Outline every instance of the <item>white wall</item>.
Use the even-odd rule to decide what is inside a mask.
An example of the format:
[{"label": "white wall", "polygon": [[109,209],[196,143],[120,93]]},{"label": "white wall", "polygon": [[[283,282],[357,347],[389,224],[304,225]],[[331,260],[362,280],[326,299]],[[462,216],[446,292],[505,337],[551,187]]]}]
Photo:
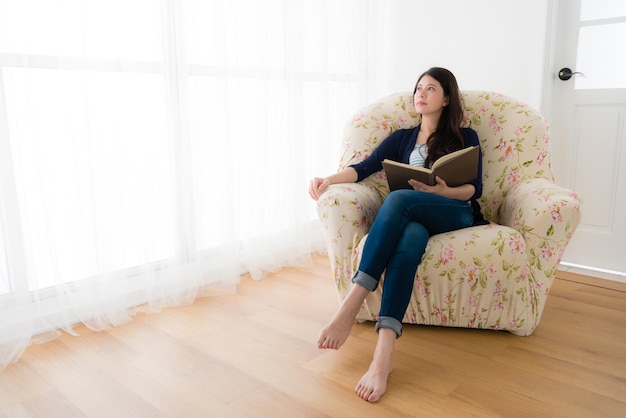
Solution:
[{"label": "white wall", "polygon": [[444,66],[455,74],[462,89],[488,90],[497,91],[514,97],[537,109],[541,109],[544,71],[548,38],[549,0],[374,0],[372,13],[378,23],[373,28],[370,43],[372,50],[370,65],[373,87],[369,94],[371,100],[399,91],[411,90],[417,78],[423,71],[432,66]]}]

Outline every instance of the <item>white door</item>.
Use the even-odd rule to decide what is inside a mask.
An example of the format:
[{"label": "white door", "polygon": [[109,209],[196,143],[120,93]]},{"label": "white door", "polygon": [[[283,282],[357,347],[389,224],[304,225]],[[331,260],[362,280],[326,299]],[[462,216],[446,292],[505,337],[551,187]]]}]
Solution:
[{"label": "white door", "polygon": [[553,166],[557,182],[576,191],[583,199],[581,223],[566,251],[562,261],[567,264],[572,264],[621,273],[626,272],[626,0],[572,0],[556,2],[557,21],[554,54],[551,111],[551,134],[553,146]]}]

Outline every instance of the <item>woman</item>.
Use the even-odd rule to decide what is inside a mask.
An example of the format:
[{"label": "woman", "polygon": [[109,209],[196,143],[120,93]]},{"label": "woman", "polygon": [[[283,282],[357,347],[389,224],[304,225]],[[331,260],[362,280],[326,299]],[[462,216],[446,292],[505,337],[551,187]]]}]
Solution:
[{"label": "woman", "polygon": [[[436,185],[430,186],[414,180],[408,181],[413,189],[392,191],[383,204],[370,231],[364,247],[359,268],[352,280],[353,285],[334,316],[320,334],[317,342],[320,349],[338,349],[347,339],[360,307],[368,293],[376,289],[382,273],[386,270],[380,310],[376,326],[378,340],[371,365],[356,387],[357,395],[370,402],[377,402],[386,390],[388,376],[392,367],[392,357],[395,341],[402,333],[402,320],[410,299],[415,273],[423,255],[430,236],[436,234],[484,223],[477,200],[482,194],[482,162],[480,159],[477,177],[469,183],[456,187],[450,187],[438,176]],[[311,181],[309,193],[316,201],[330,184],[357,182],[382,169],[382,160],[387,159],[428,167],[441,156],[459,149],[480,144],[476,132],[469,128],[460,128],[463,112],[461,95],[454,75],[446,69],[434,67],[421,74],[415,86],[413,100],[416,111],[421,115],[421,124],[414,128],[399,130],[393,133],[364,161],[346,168],[326,178],[315,178]]]}]

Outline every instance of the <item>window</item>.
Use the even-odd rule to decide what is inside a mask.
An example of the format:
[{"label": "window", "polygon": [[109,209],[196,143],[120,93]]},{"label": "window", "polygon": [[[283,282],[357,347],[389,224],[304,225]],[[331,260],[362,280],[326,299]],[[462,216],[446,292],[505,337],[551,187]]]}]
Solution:
[{"label": "window", "polygon": [[626,76],[623,70],[626,66],[626,49],[622,47],[623,40],[626,39],[626,3],[621,0],[581,0],[580,22],[576,70],[582,72],[585,76],[575,78],[575,89],[582,89],[626,88]]}]

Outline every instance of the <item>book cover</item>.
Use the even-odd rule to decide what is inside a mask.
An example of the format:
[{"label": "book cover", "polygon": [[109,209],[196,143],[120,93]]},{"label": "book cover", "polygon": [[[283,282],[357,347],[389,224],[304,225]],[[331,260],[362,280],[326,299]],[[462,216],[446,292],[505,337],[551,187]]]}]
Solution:
[{"label": "book cover", "polygon": [[451,187],[455,187],[469,182],[476,178],[478,172],[479,150],[478,146],[469,147],[447,154],[436,161],[430,169],[422,167],[418,167],[390,160],[384,160],[382,164],[391,190],[402,189],[413,189],[408,183],[408,179],[414,179],[429,185],[436,185],[436,175],[441,178]]}]

